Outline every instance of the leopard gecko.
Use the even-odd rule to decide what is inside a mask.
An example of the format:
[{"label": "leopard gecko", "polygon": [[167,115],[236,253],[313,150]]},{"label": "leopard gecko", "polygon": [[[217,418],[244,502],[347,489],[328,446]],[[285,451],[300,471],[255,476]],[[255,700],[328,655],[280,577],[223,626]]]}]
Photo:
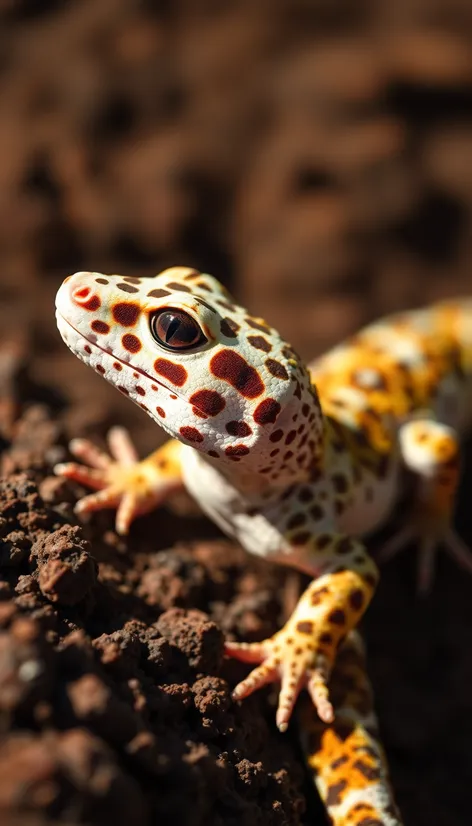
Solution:
[{"label": "leopard gecko", "polygon": [[369,326],[308,366],[268,323],[239,306],[217,279],[187,267],[173,267],[150,279],[79,271],[65,279],[56,296],[57,322],[61,336],[72,352],[134,401],[173,438],[141,462],[126,431],[116,427],[109,433],[109,455],[86,440],[74,438],[69,449],[78,461],[59,465],[55,472],[95,490],[77,503],[77,513],[116,507],[116,531],[126,534],[133,519],[186,491],[221,529],[249,552],[307,573],[312,579],[284,627],[272,637],[256,644],[227,642],[225,653],[254,665],[248,677],[233,689],[233,699],[241,700],[266,683],[281,681],[276,723],[285,732],[299,692],[305,687],[312,703],[301,702],[302,732],[308,763],[331,820],[337,826],[396,826],[401,823],[388,780],[388,770],[379,740],[357,626],[374,593],[379,573],[361,538],[385,522],[399,498],[406,470],[415,480],[414,505],[407,521],[382,548],[386,559],[414,540],[418,547],[419,588],[424,591],[430,586],[437,547],[441,544],[462,566],[472,571],[472,556],[451,525],[459,472],[459,435],[465,427],[472,400],[472,299],[444,302],[427,309],[399,314]]}]

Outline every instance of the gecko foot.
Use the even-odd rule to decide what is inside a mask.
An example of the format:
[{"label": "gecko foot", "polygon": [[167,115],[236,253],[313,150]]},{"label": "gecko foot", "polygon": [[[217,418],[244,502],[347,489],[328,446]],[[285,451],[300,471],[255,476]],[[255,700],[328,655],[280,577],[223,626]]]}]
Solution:
[{"label": "gecko foot", "polygon": [[123,428],[115,427],[110,430],[107,437],[110,454],[100,450],[90,441],[83,439],[73,439],[69,446],[72,455],[86,464],[81,464],[74,462],[57,464],[54,468],[55,474],[75,481],[97,492],[79,499],[75,507],[76,513],[81,514],[108,508],[116,508],[116,531],[123,536],[128,533],[131,524],[137,516],[147,513],[163,502],[169,494],[180,487],[181,483],[179,475],[168,459],[159,458],[157,453],[143,461],[139,461],[137,453],[127,431]]},{"label": "gecko foot", "polygon": [[451,526],[435,526],[433,521],[428,527],[413,523],[402,528],[389,539],[383,546],[377,557],[378,561],[382,563],[392,558],[409,545],[418,545],[418,571],[417,575],[418,591],[420,595],[426,595],[430,592],[434,577],[434,570],[436,554],[439,547],[443,547],[448,554],[464,569],[472,574],[472,552]]},{"label": "gecko foot", "polygon": [[272,637],[259,643],[242,643],[226,642],[224,653],[241,661],[260,664],[232,691],[233,700],[242,700],[267,683],[281,681],[281,688],[276,716],[276,722],[281,733],[286,731],[298,695],[302,689],[306,687],[321,719],[327,723],[332,721],[334,717],[333,708],[329,699],[327,683],[331,669],[330,657],[314,641],[312,623],[303,621],[293,624],[289,621],[284,628]]}]

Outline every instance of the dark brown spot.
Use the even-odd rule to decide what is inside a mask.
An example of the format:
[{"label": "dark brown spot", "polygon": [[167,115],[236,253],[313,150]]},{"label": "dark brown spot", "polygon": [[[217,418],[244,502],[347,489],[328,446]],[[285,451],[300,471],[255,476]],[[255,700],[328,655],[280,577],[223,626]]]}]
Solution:
[{"label": "dark brown spot", "polygon": [[167,296],[170,294],[168,290],[162,289],[152,289],[147,295],[148,297],[152,297],[159,298]]},{"label": "dark brown spot", "polygon": [[214,450],[210,450],[209,452],[208,450],[208,455],[214,458],[219,458],[219,454],[215,451]]},{"label": "dark brown spot", "polygon": [[115,321],[122,326],[129,327],[135,325],[140,313],[140,309],[139,305],[132,303],[117,303],[112,309],[112,313]]},{"label": "dark brown spot", "polygon": [[303,486],[300,490],[298,496],[299,500],[304,503],[308,503],[312,501],[313,497],[313,492],[311,488],[307,486]]},{"label": "dark brown spot", "polygon": [[136,391],[139,395],[144,396],[145,394],[145,389],[138,385],[135,388]]},{"label": "dark brown spot", "polygon": [[122,365],[118,362],[114,362],[113,365],[114,369],[118,370],[116,371],[121,371],[122,369]]},{"label": "dark brown spot", "polygon": [[156,411],[160,417],[165,418],[166,416],[166,414],[162,407],[158,406],[156,407]]},{"label": "dark brown spot", "polygon": [[320,604],[322,601],[325,595],[330,593],[329,587],[323,586],[318,588],[311,594],[310,601],[313,606]]},{"label": "dark brown spot", "polygon": [[247,455],[250,451],[248,447],[242,444],[240,445],[229,446],[225,449],[225,453],[230,459],[235,460],[239,460],[240,457]]},{"label": "dark brown spot", "polygon": [[164,377],[173,384],[182,387],[186,382],[188,375],[184,367],[165,358],[158,358],[154,363],[154,368],[156,372]]},{"label": "dark brown spot", "polygon": [[365,582],[372,587],[372,588],[376,586],[377,584],[378,577],[376,576],[372,573],[368,573],[364,575]]},{"label": "dark brown spot", "polygon": [[235,338],[240,328],[238,324],[231,319],[227,318],[223,318],[220,323],[220,329],[222,334],[226,337],[231,338]]},{"label": "dark brown spot", "polygon": [[353,764],[353,768],[357,769],[363,776],[370,780],[376,780],[380,778],[380,771],[378,767],[372,765],[361,760],[356,760]]},{"label": "dark brown spot", "polygon": [[303,513],[297,513],[290,517],[287,523],[287,529],[291,530],[299,527],[306,523],[307,516]]},{"label": "dark brown spot", "polygon": [[204,439],[203,435],[196,428],[188,426],[184,426],[179,429],[179,431],[183,438],[187,440],[187,441],[199,443],[203,441]]},{"label": "dark brown spot", "polygon": [[96,320],[91,323],[91,328],[95,333],[102,334],[109,334],[110,328],[108,324],[99,320]]},{"label": "dark brown spot", "polygon": [[242,437],[246,437],[251,435],[253,431],[246,422],[242,421],[231,421],[226,424],[226,430],[230,435],[235,436]]},{"label": "dark brown spot", "polygon": [[311,536],[311,533],[308,531],[299,531],[291,536],[290,539],[292,545],[303,545],[307,543]]},{"label": "dark brown spot", "polygon": [[102,284],[105,285],[106,285],[110,282],[106,279],[102,278],[97,278],[96,280],[95,278],[96,283]]},{"label": "dark brown spot", "polygon": [[364,602],[364,595],[360,589],[354,589],[349,595],[349,602],[353,610],[358,611],[362,609]]},{"label": "dark brown spot", "polygon": [[287,435],[285,440],[285,444],[288,445],[292,443],[296,437],[297,434],[295,430],[291,430]]},{"label": "dark brown spot", "polygon": [[253,328],[265,333],[266,333],[270,332],[270,328],[267,324],[258,322],[251,318],[245,318],[246,322]]},{"label": "dark brown spot", "polygon": [[261,402],[254,411],[253,417],[256,423],[260,425],[264,425],[275,422],[278,416],[281,411],[281,407],[279,403],[273,399],[269,398]]},{"label": "dark brown spot", "polygon": [[274,359],[269,358],[265,360],[265,365],[270,373],[275,377],[282,380],[289,380],[289,376],[285,367],[281,363]]},{"label": "dark brown spot", "polygon": [[129,284],[124,283],[120,283],[116,285],[117,289],[127,293],[138,293],[139,291],[137,288]]},{"label": "dark brown spot", "polygon": [[240,394],[246,398],[252,399],[261,395],[264,390],[264,385],[257,371],[243,358],[237,353],[229,349],[225,348],[216,353],[212,358],[210,362],[210,371],[217,377],[227,382],[235,388]]},{"label": "dark brown spot", "polygon": [[225,408],[226,404],[225,399],[217,392],[212,390],[202,389],[193,394],[188,401],[202,412],[208,416],[215,416],[221,412]]},{"label": "dark brown spot", "polygon": [[84,345],[84,351],[91,355],[92,351],[89,345],[85,344],[87,345]]},{"label": "dark brown spot", "polygon": [[124,276],[126,277],[123,277],[123,281],[124,281],[131,284],[139,284],[141,283],[141,279],[137,277],[128,276]]},{"label": "dark brown spot", "polygon": [[218,302],[219,306],[220,306],[226,309],[231,312],[235,312],[236,308],[233,304],[223,299],[219,299]]},{"label": "dark brown spot", "polygon": [[269,436],[270,441],[273,442],[277,442],[281,440],[283,436],[283,430],[279,429],[275,431]]},{"label": "dark brown spot", "polygon": [[98,364],[95,369],[96,369],[97,372],[103,375],[104,373],[105,375],[105,368],[100,364]]},{"label": "dark brown spot", "polygon": [[336,783],[329,786],[326,797],[326,807],[332,807],[337,806],[342,800],[342,792],[346,789],[347,785],[347,781],[344,779]]},{"label": "dark brown spot", "polygon": [[331,645],[333,641],[332,635],[328,632],[323,632],[320,636],[319,640],[321,644],[326,645]]},{"label": "dark brown spot", "polygon": [[345,555],[351,553],[355,548],[355,542],[349,537],[342,537],[336,544],[336,551],[338,554]]},{"label": "dark brown spot", "polygon": [[128,396],[129,394],[129,392],[127,388],[123,386],[119,385],[117,385],[117,389],[125,395]]},{"label": "dark brown spot", "polygon": [[329,534],[320,534],[316,539],[316,546],[319,550],[323,550],[329,546],[331,544],[332,538]]},{"label": "dark brown spot", "polygon": [[345,755],[341,755],[340,757],[334,760],[331,764],[331,768],[333,771],[339,768],[347,762],[348,762],[349,758]]},{"label": "dark brown spot", "polygon": [[320,505],[316,504],[310,509],[310,513],[312,517],[315,521],[319,521],[320,520],[324,517],[324,513],[323,509]]},{"label": "dark brown spot", "polygon": [[304,620],[297,622],[296,629],[300,634],[313,634],[313,623],[307,620],[303,621]]},{"label": "dark brown spot", "polygon": [[346,624],[346,617],[345,613],[342,609],[338,608],[333,611],[329,614],[328,619],[332,624],[336,625],[340,625],[342,626]]},{"label": "dark brown spot", "polygon": [[268,353],[270,352],[272,348],[270,343],[262,336],[248,336],[248,342],[255,348]]},{"label": "dark brown spot", "polygon": [[142,346],[140,341],[138,337],[132,334],[127,333],[122,338],[122,345],[128,352],[135,353],[139,352]]},{"label": "dark brown spot", "polygon": [[348,489],[348,485],[346,477],[342,474],[338,473],[337,474],[333,474],[332,479],[333,484],[335,489],[337,493],[346,493]]},{"label": "dark brown spot", "polygon": [[384,826],[384,823],[377,818],[375,817],[369,817],[363,818],[361,822],[360,820],[357,825],[358,826]]},{"label": "dark brown spot", "polygon": [[191,293],[191,288],[178,282],[168,282],[170,283],[166,283],[166,287],[171,290],[176,291],[180,291],[188,293]]}]

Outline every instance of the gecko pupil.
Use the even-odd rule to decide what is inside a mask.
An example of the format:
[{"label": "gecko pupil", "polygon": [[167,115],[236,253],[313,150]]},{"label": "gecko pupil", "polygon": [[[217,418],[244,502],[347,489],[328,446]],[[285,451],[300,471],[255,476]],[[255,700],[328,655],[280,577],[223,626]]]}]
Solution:
[{"label": "gecko pupil", "polygon": [[179,310],[161,310],[151,318],[151,331],[155,339],[162,345],[168,349],[177,350],[184,350],[192,348],[199,344],[203,344],[206,340],[197,322],[189,315],[183,311]]}]

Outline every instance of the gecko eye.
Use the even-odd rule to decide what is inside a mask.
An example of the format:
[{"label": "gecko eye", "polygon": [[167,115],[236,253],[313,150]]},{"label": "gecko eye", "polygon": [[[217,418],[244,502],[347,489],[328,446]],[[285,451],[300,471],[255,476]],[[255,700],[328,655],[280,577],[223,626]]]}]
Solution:
[{"label": "gecko eye", "polygon": [[207,341],[198,324],[191,316],[182,310],[172,309],[166,309],[160,311],[153,316],[150,323],[152,335],[159,343],[168,349],[181,351],[190,349],[203,344]]}]

